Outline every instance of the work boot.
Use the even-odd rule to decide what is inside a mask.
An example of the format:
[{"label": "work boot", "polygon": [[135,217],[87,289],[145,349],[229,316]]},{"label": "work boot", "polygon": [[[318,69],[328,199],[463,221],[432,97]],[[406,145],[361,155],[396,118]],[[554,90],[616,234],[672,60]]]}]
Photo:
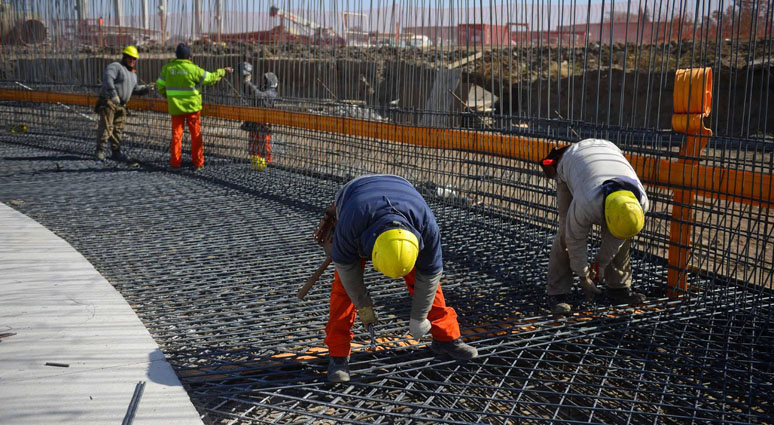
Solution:
[{"label": "work boot", "polygon": [[560,294],[556,295],[548,295],[548,304],[552,314],[559,315],[565,315],[570,313],[572,309],[570,302],[570,296],[567,294]]},{"label": "work boot", "polygon": [[434,338],[431,345],[431,349],[437,354],[445,354],[456,360],[469,360],[477,357],[478,355],[477,349],[463,342],[461,337],[459,337],[452,341],[437,341]]},{"label": "work boot", "polygon": [[623,288],[607,288],[607,296],[614,306],[623,304],[634,305],[638,305],[644,303],[646,299],[645,295],[637,292],[633,292],[629,287]]},{"label": "work boot", "polygon": [[338,383],[349,382],[350,378],[350,373],[348,361],[350,357],[335,357],[331,356],[330,359],[328,369],[328,382],[334,383]]},{"label": "work boot", "polygon": [[99,161],[104,161],[106,157],[105,152],[105,151],[101,149],[97,149],[96,152],[96,160]]},{"label": "work boot", "polygon": [[125,154],[123,153],[119,150],[115,150],[113,151],[112,152],[111,159],[117,162],[124,162],[129,163],[133,162],[133,160]]}]

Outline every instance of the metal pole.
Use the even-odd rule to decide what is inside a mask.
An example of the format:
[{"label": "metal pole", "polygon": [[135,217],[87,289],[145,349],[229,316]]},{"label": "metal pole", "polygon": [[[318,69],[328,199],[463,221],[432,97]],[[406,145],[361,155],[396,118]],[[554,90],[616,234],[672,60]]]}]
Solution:
[{"label": "metal pole", "polygon": [[149,29],[149,23],[150,25],[149,17],[148,0],[141,0],[141,27],[146,30]]},{"label": "metal pole", "polygon": [[222,28],[223,21],[222,14],[222,0],[215,0],[215,9],[216,17],[215,17],[217,29],[217,42],[221,42]]},{"label": "metal pole", "polygon": [[88,0],[77,0],[76,8],[77,10],[78,16],[78,20],[81,21],[88,19],[89,19],[89,5]]},{"label": "metal pole", "polygon": [[158,10],[159,14],[161,31],[160,42],[161,45],[164,45],[166,41],[166,22],[167,0],[159,0]]},{"label": "metal pole", "polygon": [[194,31],[193,38],[194,40],[201,39],[202,35],[202,11],[203,7],[202,0],[194,0]]},{"label": "metal pole", "polygon": [[114,9],[115,23],[118,27],[122,25],[122,0],[114,0]]}]

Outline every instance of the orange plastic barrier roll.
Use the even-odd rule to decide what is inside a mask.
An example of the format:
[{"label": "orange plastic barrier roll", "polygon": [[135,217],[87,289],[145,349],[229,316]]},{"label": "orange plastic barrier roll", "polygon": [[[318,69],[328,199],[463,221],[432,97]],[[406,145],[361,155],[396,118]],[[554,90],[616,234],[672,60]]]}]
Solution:
[{"label": "orange plastic barrier roll", "polygon": [[[680,151],[682,158],[678,159],[677,163],[695,168],[697,164],[696,158],[700,157],[712,133],[709,129],[704,127],[703,118],[711,113],[712,72],[710,68],[682,69],[676,71],[673,95],[674,111],[672,122],[674,131],[689,135]],[[693,212],[692,206],[695,200],[695,191],[690,190],[674,190],[672,221],[670,225],[670,244],[668,254],[668,296],[675,297],[688,291],[686,273],[690,253]],[[685,186],[693,188],[701,176],[691,174],[680,176],[687,181]]]},{"label": "orange plastic barrier roll", "polygon": [[676,70],[673,93],[673,109],[675,114],[699,114],[706,117],[711,111],[713,74],[711,68],[695,68],[693,69],[680,69]]}]

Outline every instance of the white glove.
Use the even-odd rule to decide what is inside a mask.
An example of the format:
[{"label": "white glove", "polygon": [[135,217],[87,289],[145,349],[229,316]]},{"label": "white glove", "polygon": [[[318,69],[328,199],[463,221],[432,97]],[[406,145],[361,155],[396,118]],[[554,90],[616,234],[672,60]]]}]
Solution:
[{"label": "white glove", "polygon": [[111,103],[112,101],[115,105],[119,106],[121,105],[121,101],[119,97],[117,96],[113,96],[115,97],[111,98]]},{"label": "white glove", "polygon": [[409,327],[410,333],[414,339],[419,339],[430,331],[431,327],[430,321],[426,319],[418,320],[411,318],[409,322]]}]

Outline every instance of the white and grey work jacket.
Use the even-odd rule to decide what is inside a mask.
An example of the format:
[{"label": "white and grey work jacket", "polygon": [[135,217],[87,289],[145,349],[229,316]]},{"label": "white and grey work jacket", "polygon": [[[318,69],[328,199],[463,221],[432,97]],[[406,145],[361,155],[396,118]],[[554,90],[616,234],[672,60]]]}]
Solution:
[{"label": "white and grey work jacket", "polygon": [[624,241],[613,236],[607,229],[604,211],[605,196],[602,184],[608,180],[624,177],[634,180],[640,192],[640,203],[644,212],[649,211],[649,201],[645,191],[634,169],[624,156],[619,148],[609,141],[598,139],[587,139],[572,145],[564,153],[557,168],[557,202],[560,216],[559,231],[564,235],[570,261],[570,268],[579,276],[586,276],[588,263],[587,238],[593,224],[601,225],[602,229],[602,239],[600,248],[595,260],[599,265],[600,271],[604,270],[618,252]]}]

